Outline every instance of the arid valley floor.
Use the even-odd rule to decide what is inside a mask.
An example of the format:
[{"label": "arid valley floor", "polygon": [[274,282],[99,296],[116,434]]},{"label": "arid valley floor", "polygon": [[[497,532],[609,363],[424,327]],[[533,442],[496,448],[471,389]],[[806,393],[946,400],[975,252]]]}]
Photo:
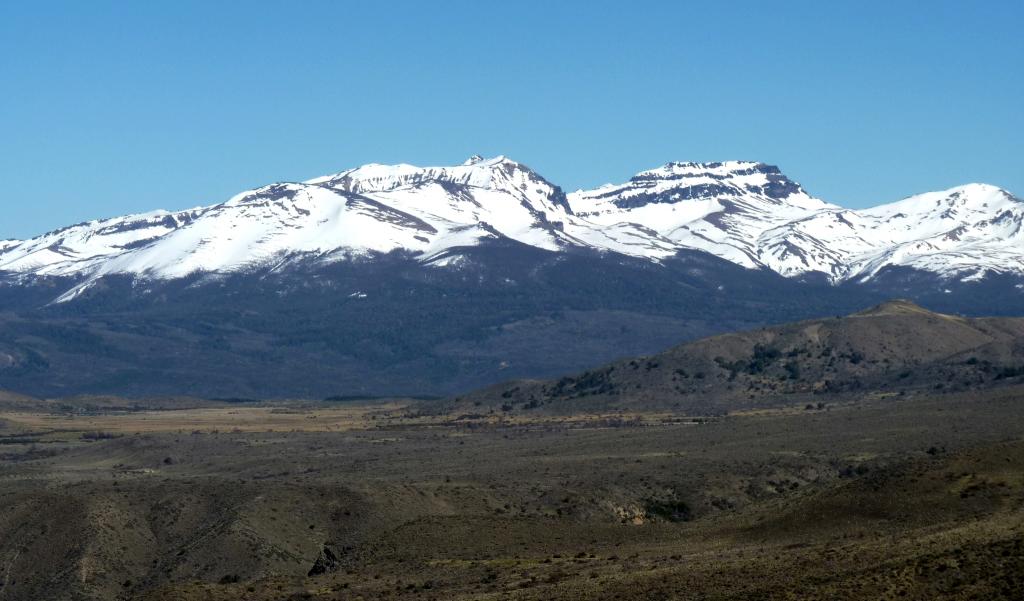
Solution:
[{"label": "arid valley floor", "polygon": [[213,403],[174,399],[125,407],[116,399],[35,400],[12,395],[4,399],[0,423],[0,600],[48,599],[251,600],[311,599],[1019,599],[1024,587],[1024,410],[1021,386],[1008,386],[980,392],[862,396],[837,402],[784,404],[704,418],[682,418],[667,412],[574,412],[484,410],[470,415],[440,401],[374,401],[337,403]]}]

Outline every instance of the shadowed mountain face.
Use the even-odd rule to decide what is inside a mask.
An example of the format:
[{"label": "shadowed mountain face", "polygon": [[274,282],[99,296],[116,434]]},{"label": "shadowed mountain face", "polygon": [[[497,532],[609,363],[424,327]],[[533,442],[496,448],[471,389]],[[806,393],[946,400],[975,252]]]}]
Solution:
[{"label": "shadowed mountain face", "polygon": [[652,406],[678,409],[691,413],[714,413],[796,401],[803,397],[813,404],[814,398],[847,394],[932,392],[944,390],[959,391],[1019,382],[1024,375],[1024,318],[967,318],[931,312],[909,301],[896,300],[841,318],[819,319],[713,337],[686,344],[655,355],[620,361],[555,381],[513,383],[489,390],[481,396],[499,394],[506,409],[547,407],[556,411],[588,407]]},{"label": "shadowed mountain face", "polygon": [[385,394],[451,395],[511,378],[558,376],[625,356],[656,352],[681,341],[761,324],[852,310],[871,301],[824,284],[816,298],[803,299],[794,293],[800,285],[768,272],[753,272],[703,254],[682,256],[660,267],[635,259],[584,253],[553,253],[515,244],[494,244],[464,250],[459,270],[433,269],[401,255],[323,267],[297,263],[286,270],[139,284],[128,278],[106,278],[72,302],[0,314],[0,387],[46,396],[88,393],[139,396],[183,394],[211,397],[320,397]]},{"label": "shadowed mountain face", "polygon": [[892,297],[914,293],[932,309],[973,314],[1024,314],[1024,297],[1011,280],[949,284],[921,275],[892,274],[891,283],[833,285],[821,280],[785,278],[769,271],[745,269],[705,253],[684,253],[657,265],[641,259],[587,252],[559,253],[498,241],[458,251],[459,269],[434,268],[400,252],[365,260],[324,265],[300,261],[255,273],[198,275],[178,280],[142,282],[126,276],[109,276],[93,284],[72,302],[46,305],[45,298],[61,288],[46,281],[26,288],[0,287],[0,354],[0,387],[50,397],[81,393],[141,396],[184,394],[209,397],[281,398],[374,395],[450,395],[511,379],[557,377],[624,357],[655,353],[687,340],[764,325],[849,313]]}]

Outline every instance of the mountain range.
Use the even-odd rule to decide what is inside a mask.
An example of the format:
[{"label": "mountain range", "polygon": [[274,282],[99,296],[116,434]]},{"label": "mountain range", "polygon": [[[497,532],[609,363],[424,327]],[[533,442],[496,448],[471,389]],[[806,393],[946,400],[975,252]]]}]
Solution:
[{"label": "mountain range", "polygon": [[580,248],[659,262],[687,250],[705,252],[746,268],[770,270],[787,277],[821,274],[831,282],[870,280],[886,267],[910,267],[951,279],[970,280],[1001,273],[1024,274],[1024,202],[998,187],[976,183],[922,195],[864,210],[848,210],[813,197],[773,166],[753,162],[673,163],[638,174],[625,183],[567,194],[521,163],[502,157],[483,159],[475,155],[461,166],[420,168],[409,165],[368,165],[300,183],[279,183],[241,193],[221,204],[176,212],[161,211],[93,221],[56,230],[29,240],[0,241],[0,272],[25,276],[58,276],[78,278],[76,285],[54,300],[68,301],[104,275],[127,274],[142,280],[167,280],[202,273],[244,272],[265,268],[282,268],[299,258],[325,262],[352,260],[392,252],[408,252],[427,265],[458,268],[460,249],[503,238],[555,253]]},{"label": "mountain range", "polygon": [[368,165],[299,183],[278,183],[243,192],[223,203],[181,211],[158,211],[75,224],[28,240],[0,240],[0,386],[34,394],[80,393],[311,396],[383,394],[449,394],[511,378],[555,376],[624,356],[655,352],[678,342],[740,328],[845,313],[898,296],[953,314],[1024,315],[1024,202],[1004,190],[986,184],[970,184],[861,210],[845,209],[812,196],[774,166],[754,162],[672,163],[635,175],[628,182],[568,193],[524,165],[504,157],[473,157],[458,166]]}]

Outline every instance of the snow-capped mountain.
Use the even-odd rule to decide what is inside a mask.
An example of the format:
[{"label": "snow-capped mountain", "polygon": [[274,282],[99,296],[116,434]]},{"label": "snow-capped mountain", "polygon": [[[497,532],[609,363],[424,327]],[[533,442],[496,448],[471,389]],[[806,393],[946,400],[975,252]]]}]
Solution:
[{"label": "snow-capped mountain", "polygon": [[596,223],[608,226],[621,223],[637,223],[671,241],[679,247],[705,251],[745,267],[775,267],[762,261],[760,239],[765,232],[837,207],[810,196],[773,166],[750,162],[726,162],[722,163],[670,163],[660,168],[639,173],[625,184],[604,186],[596,190],[575,192],[570,197],[570,203],[580,215]]},{"label": "snow-capped mountain", "polygon": [[279,183],[244,192],[219,205],[175,213],[161,211],[90,222],[64,228],[24,242],[10,241],[0,248],[0,271],[57,276],[84,275],[93,278],[109,274],[129,274],[158,279],[177,278],[196,272],[229,272],[303,256],[328,261],[400,250],[416,253],[427,263],[444,264],[454,258],[445,252],[453,248],[477,245],[483,240],[503,237],[548,250],[577,246],[658,258],[673,254],[677,247],[630,223],[603,228],[574,216],[562,191],[523,165],[502,157],[485,160],[476,156],[460,166],[419,168],[409,165],[370,165],[301,183]]},{"label": "snow-capped mountain", "polygon": [[977,279],[988,273],[1024,273],[1024,203],[1003,190],[986,184],[971,184],[940,192],[931,192],[863,210],[845,209],[812,197],[773,166],[747,162],[675,163],[638,174],[625,184],[604,186],[593,191],[577,191],[568,197],[577,214],[597,224],[638,223],[683,247],[702,250],[743,266],[767,268],[787,277],[813,272],[825,273],[832,281],[865,281],[887,266],[910,267],[950,278]]},{"label": "snow-capped mountain", "polygon": [[1024,273],[1024,202],[1001,189],[986,184],[970,184],[941,192],[921,194],[893,203],[859,211],[841,209],[824,211],[768,232],[760,238],[764,262],[784,275],[807,270],[823,271],[836,279],[868,280],[886,266],[904,266],[966,280],[978,279],[989,273]]},{"label": "snow-capped mountain", "polygon": [[910,267],[947,278],[972,279],[991,273],[1024,273],[1024,203],[998,188],[979,183],[921,195],[866,210],[849,210],[815,198],[773,166],[753,162],[673,163],[637,174],[626,183],[568,194],[522,164],[503,157],[484,159],[475,156],[461,165],[448,167],[373,164],[300,183],[278,183],[242,193],[221,204],[176,212],[161,211],[89,222],[57,230],[26,241],[0,241],[0,272],[16,275],[80,277],[81,282],[61,299],[71,298],[103,275],[127,274],[144,279],[176,279],[198,272],[236,272],[285,264],[296,259],[332,262],[396,251],[408,252],[425,264],[441,267],[459,262],[460,250],[500,238],[551,251],[583,249],[662,261],[684,250],[703,251],[744,267],[768,269],[788,277],[819,271],[835,282],[868,280],[886,266]]}]

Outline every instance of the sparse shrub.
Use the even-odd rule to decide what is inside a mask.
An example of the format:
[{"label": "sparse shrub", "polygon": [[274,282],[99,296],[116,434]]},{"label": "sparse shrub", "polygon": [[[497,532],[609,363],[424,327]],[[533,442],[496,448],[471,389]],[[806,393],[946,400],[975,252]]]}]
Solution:
[{"label": "sparse shrub", "polygon": [[81,439],[91,441],[114,439],[122,437],[124,435],[101,431],[94,431],[90,432],[85,432],[81,434]]},{"label": "sparse shrub", "polygon": [[740,360],[730,362],[721,357],[715,357],[714,361],[721,368],[729,371],[728,381],[734,381],[738,373],[747,369],[747,362]]},{"label": "sparse shrub", "polygon": [[692,510],[685,502],[678,500],[664,501],[650,500],[643,506],[647,514],[656,516],[671,522],[684,522],[692,519]]},{"label": "sparse shrub", "polygon": [[752,374],[762,373],[768,366],[782,356],[782,352],[775,348],[763,346],[761,343],[754,346],[752,358],[747,362],[746,369],[747,373]]},{"label": "sparse shrub", "polygon": [[1021,376],[1024,376],[1024,366],[1019,367],[1004,367],[996,373],[995,379],[999,380],[1002,379],[1013,378]]}]

